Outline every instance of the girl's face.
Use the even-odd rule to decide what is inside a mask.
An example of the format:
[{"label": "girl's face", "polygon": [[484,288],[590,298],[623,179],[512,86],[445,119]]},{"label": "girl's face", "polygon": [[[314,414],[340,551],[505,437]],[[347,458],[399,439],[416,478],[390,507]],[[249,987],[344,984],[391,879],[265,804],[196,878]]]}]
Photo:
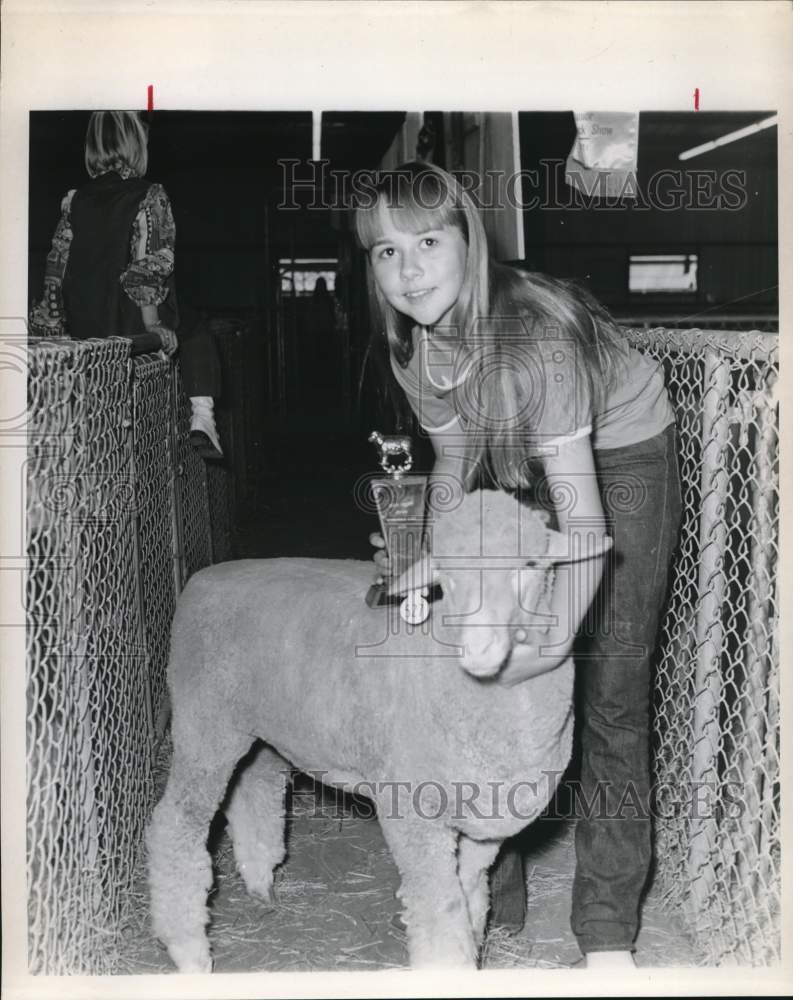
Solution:
[{"label": "girl's face", "polygon": [[464,278],[467,255],[467,244],[460,230],[452,225],[413,233],[400,230],[393,225],[390,211],[380,209],[380,234],[369,253],[374,278],[381,292],[392,307],[422,326],[441,324],[447,321],[460,293]]}]

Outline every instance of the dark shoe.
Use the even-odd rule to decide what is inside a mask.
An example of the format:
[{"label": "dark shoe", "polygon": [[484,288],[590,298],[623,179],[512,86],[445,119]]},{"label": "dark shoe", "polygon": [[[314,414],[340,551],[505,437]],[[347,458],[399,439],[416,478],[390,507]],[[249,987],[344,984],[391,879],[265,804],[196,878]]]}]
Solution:
[{"label": "dark shoe", "polygon": [[520,933],[524,925],[526,914],[526,891],[523,858],[518,848],[508,841],[503,846],[490,872],[490,892],[491,900],[489,924],[491,928],[499,928],[510,934]]},{"label": "dark shoe", "polygon": [[217,449],[207,434],[202,431],[196,430],[190,431],[190,444],[204,460],[219,461],[223,459],[223,452]]},{"label": "dark shoe", "polygon": [[525,916],[522,918],[504,918],[494,914],[490,919],[489,925],[490,929],[500,930],[511,936],[513,936],[521,932],[525,923]]}]

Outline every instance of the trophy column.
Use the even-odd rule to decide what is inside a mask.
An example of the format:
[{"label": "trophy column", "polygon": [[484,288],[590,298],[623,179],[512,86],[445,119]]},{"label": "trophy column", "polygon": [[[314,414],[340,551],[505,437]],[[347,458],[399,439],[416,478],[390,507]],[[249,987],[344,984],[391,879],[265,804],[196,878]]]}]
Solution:
[{"label": "trophy column", "polygon": [[[425,501],[428,476],[407,474],[412,467],[411,440],[407,437],[384,436],[374,430],[368,440],[378,445],[380,464],[386,476],[372,479],[371,486],[390,563],[390,575],[396,578],[417,561],[421,555],[424,535]],[[429,612],[429,606],[423,594],[412,592],[401,599],[400,614],[407,623],[417,624],[425,620]],[[366,596],[366,603],[371,607],[382,606],[395,598],[389,598],[386,581],[379,581],[371,586]]]}]

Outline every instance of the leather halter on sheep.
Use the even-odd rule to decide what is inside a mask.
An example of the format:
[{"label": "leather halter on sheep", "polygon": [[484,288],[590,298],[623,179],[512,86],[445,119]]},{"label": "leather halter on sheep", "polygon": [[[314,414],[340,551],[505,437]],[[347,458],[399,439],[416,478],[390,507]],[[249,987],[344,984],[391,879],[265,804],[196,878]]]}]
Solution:
[{"label": "leather halter on sheep", "polygon": [[373,612],[360,599],[372,577],[372,563],[313,559],[246,560],[213,566],[194,575],[181,595],[173,625],[169,675],[174,753],[167,789],[154,813],[148,834],[152,924],[180,971],[210,971],[206,900],[212,881],[211,861],[205,847],[209,823],[225,796],[232,771],[257,738],[265,742],[240,775],[225,805],[238,868],[250,892],[271,900],[274,870],[284,858],[284,791],[289,765],[321,776],[324,783],[365,793],[375,802],[383,833],[399,870],[411,965],[474,965],[483,940],[488,906],[488,872],[502,841],[520,831],[545,809],[569,760],[572,734],[572,661],[510,689],[492,681],[520,628],[530,633],[552,561],[569,558],[565,539],[549,531],[540,516],[501,494],[469,494],[458,508],[435,516],[431,524],[434,568],[445,592],[425,626],[407,627],[393,605]]}]

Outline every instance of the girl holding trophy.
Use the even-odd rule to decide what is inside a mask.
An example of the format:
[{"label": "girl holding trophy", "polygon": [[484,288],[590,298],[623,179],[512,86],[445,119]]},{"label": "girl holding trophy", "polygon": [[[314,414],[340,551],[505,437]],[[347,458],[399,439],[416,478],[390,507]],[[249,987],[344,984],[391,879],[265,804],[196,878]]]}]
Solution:
[{"label": "girl holding trophy", "polygon": [[[626,344],[615,322],[589,293],[568,282],[499,265],[491,259],[482,222],[470,195],[445,171],[428,163],[409,163],[381,177],[372,200],[356,210],[356,231],[368,259],[376,345],[387,353],[391,371],[435,448],[434,476],[451,477],[465,489],[484,484],[545,498],[574,550],[594,535],[612,535],[612,556],[575,563],[557,575],[551,600],[552,625],[524,656],[506,659],[497,680],[509,686],[560,665],[570,654],[585,613],[593,606],[575,651],[580,694],[581,802],[595,805],[578,818],[571,924],[588,967],[629,967],[639,923],[639,907],[652,859],[649,757],[651,665],[679,523],[681,506],[673,411],[664,384],[662,367]],[[521,865],[504,856],[491,875],[492,913],[495,921],[520,927],[526,898]],[[502,898],[519,899],[519,912],[503,912]],[[627,796],[642,807],[620,810]]]}]

